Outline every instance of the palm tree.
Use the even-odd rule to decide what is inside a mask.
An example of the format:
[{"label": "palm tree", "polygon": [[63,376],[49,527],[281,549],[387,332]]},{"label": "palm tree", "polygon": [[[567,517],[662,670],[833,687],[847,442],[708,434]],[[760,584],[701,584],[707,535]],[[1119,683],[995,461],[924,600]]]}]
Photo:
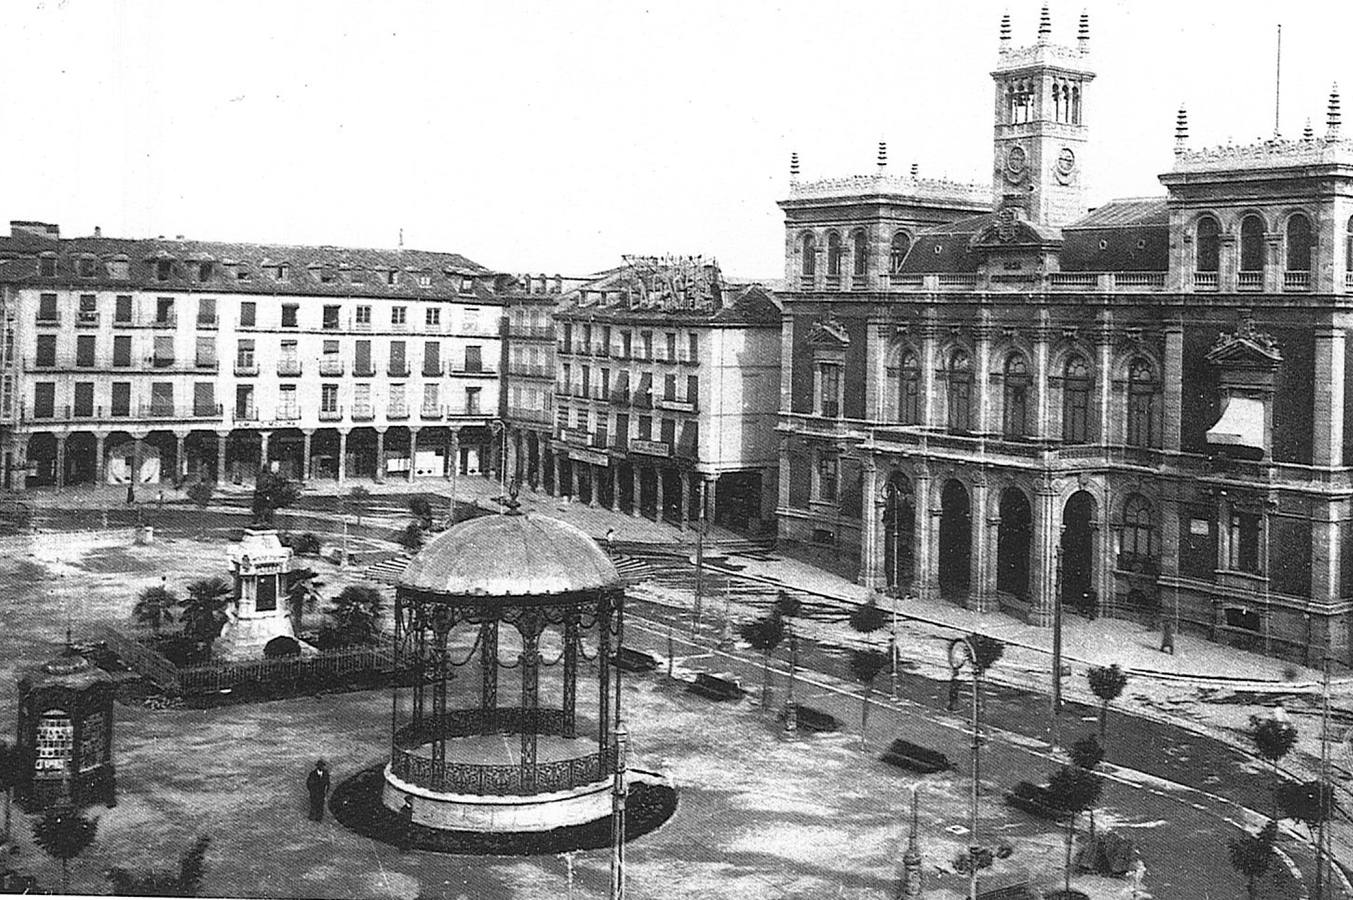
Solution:
[{"label": "palm tree", "polygon": [[272,527],[276,510],[293,505],[301,497],[301,486],[283,476],[274,473],[266,468],[261,468],[257,477],[251,503],[251,507],[255,524]]},{"label": "palm tree", "polygon": [[361,518],[367,502],[371,499],[372,495],[368,489],[362,486],[355,486],[349,492],[347,496],[349,501],[355,506],[356,525],[359,529],[361,526]]},{"label": "palm tree", "polygon": [[232,591],[231,582],[220,576],[213,576],[190,583],[186,588],[187,598],[183,601],[180,619],[185,635],[194,641],[208,646],[215,640],[227,618],[226,611]]},{"label": "palm tree", "polygon": [[3,839],[0,843],[8,845],[11,839],[11,812],[14,789],[24,783],[31,774],[33,763],[33,752],[28,749],[0,741],[0,788],[4,793],[4,812]]},{"label": "palm tree", "polygon": [[165,624],[172,624],[174,620],[174,612],[179,604],[179,598],[162,584],[146,588],[139,595],[133,610],[133,617],[138,623],[149,626],[156,635],[160,634],[161,627]]},{"label": "palm tree", "polygon": [[1267,872],[1271,865],[1277,833],[1277,822],[1270,821],[1256,833],[1245,832],[1241,838],[1229,840],[1228,845],[1231,864],[1246,880],[1247,896],[1250,900],[1255,900],[1256,880]]},{"label": "palm tree", "polygon": [[[1268,761],[1273,771],[1275,782],[1280,784],[1282,780],[1278,770],[1278,763],[1295,745],[1298,735],[1296,727],[1286,719],[1284,714],[1265,717],[1251,716],[1252,737],[1259,755]],[[1274,816],[1276,819],[1277,808],[1275,798],[1275,811]]]},{"label": "palm tree", "polygon": [[33,825],[34,840],[47,854],[60,861],[62,868],[62,894],[69,894],[69,862],[76,858],[95,840],[98,821],[83,816],[73,808],[68,806],[49,809],[42,820]]},{"label": "palm tree", "polygon": [[1087,671],[1087,678],[1092,691],[1101,702],[1099,728],[1100,742],[1106,745],[1107,716],[1109,704],[1120,696],[1128,680],[1118,664],[1113,664],[1107,667],[1093,666]]},{"label": "palm tree", "polygon": [[[1073,766],[1088,772],[1093,772],[1102,761],[1104,757],[1104,750],[1094,735],[1088,735],[1073,744],[1070,749],[1070,756]],[[1091,839],[1095,837],[1095,811],[1093,807],[1089,809]]]},{"label": "palm tree", "polygon": [[886,653],[875,648],[858,648],[851,651],[850,666],[853,675],[865,688],[862,704],[860,743],[861,749],[865,746],[867,731],[867,715],[874,682],[878,675],[888,663],[888,657]]},{"label": "palm tree", "polygon": [[762,706],[763,710],[769,708],[770,686],[769,660],[772,653],[785,637],[785,622],[777,609],[772,609],[766,616],[742,623],[739,627],[740,636],[754,649],[763,654],[763,679]]},{"label": "palm tree", "polygon": [[348,645],[367,645],[375,643],[378,634],[384,599],[380,591],[370,586],[354,585],[346,588],[335,598],[325,612],[331,619],[341,642]]},{"label": "palm tree", "polygon": [[1077,815],[1097,804],[1102,790],[1101,778],[1077,766],[1064,766],[1050,778],[1048,789],[1052,802],[1067,815],[1065,862],[1065,897],[1070,897],[1070,883],[1076,819]]},{"label": "palm tree", "polygon": [[291,611],[294,631],[298,634],[302,631],[304,613],[315,609],[321,599],[320,589],[325,585],[317,580],[317,574],[312,568],[292,569],[287,575],[286,593]]}]

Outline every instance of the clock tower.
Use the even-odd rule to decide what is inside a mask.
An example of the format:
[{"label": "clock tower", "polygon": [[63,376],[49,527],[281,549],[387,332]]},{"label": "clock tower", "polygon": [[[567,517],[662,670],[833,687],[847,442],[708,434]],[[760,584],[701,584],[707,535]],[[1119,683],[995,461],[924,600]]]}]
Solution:
[{"label": "clock tower", "polygon": [[1088,68],[1089,40],[1088,14],[1082,13],[1075,47],[1052,43],[1049,10],[1043,6],[1036,42],[1032,46],[1012,47],[1009,15],[1002,18],[998,63],[991,75],[995,81],[993,203],[998,212],[1057,229],[1084,216],[1084,174],[1087,137],[1085,106],[1087,88],[1095,74]]}]

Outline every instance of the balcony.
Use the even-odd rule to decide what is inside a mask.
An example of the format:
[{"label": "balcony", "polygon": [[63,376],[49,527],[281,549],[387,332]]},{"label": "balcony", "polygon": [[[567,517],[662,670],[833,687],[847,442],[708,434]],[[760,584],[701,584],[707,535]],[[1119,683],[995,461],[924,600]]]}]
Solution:
[{"label": "balcony", "polygon": [[1237,277],[1237,289],[1240,291],[1261,291],[1263,288],[1263,271],[1239,271]]},{"label": "balcony", "polygon": [[37,326],[60,326],[62,319],[60,311],[54,311],[46,312],[40,311],[36,314],[35,321]]},{"label": "balcony", "polygon": [[201,360],[196,360],[193,370],[197,372],[215,372],[219,370],[219,362],[216,360]]},{"label": "balcony", "polygon": [[171,311],[170,312],[158,313],[150,323],[150,327],[156,329],[173,329],[177,327],[177,317],[175,313]]},{"label": "balcony", "polygon": [[679,354],[678,363],[682,365],[699,366],[699,359],[698,355],[684,354]]},{"label": "balcony", "polygon": [[134,323],[130,313],[122,315],[115,314],[113,322],[114,327],[133,327]]},{"label": "balcony", "polygon": [[320,421],[325,422],[334,422],[343,420],[343,410],[340,405],[339,407],[330,409],[320,408],[318,416]]},{"label": "balcony", "polygon": [[100,323],[100,313],[96,311],[83,310],[76,312],[76,328],[97,328]]},{"label": "balcony", "polygon": [[275,414],[275,421],[296,421],[300,419],[300,412],[299,407],[291,406],[284,406],[278,408]]},{"label": "balcony", "polygon": [[374,420],[374,412],[373,407],[368,404],[360,404],[354,406],[351,413],[351,418],[354,422],[361,421],[370,421]]},{"label": "balcony", "polygon": [[446,374],[450,376],[461,377],[492,376],[496,376],[498,373],[496,369],[482,364],[474,368],[460,367],[449,367]]},{"label": "balcony", "polygon": [[219,326],[219,317],[216,315],[205,316],[199,314],[196,320],[196,328],[199,330],[217,330]]},{"label": "balcony", "polygon": [[387,366],[387,373],[389,377],[403,378],[408,377],[410,373],[410,369],[406,362],[397,364],[392,362]]},{"label": "balcony", "polygon": [[392,421],[407,420],[410,416],[408,408],[404,403],[390,403],[386,409],[386,419]]},{"label": "balcony", "polygon": [[302,364],[300,360],[291,360],[285,359],[279,361],[277,365],[277,375],[287,377],[296,377],[301,375],[302,371]]},{"label": "balcony", "polygon": [[252,406],[241,407],[237,406],[234,411],[233,418],[236,422],[257,422],[259,417],[257,409]]},{"label": "balcony", "polygon": [[1310,291],[1310,273],[1307,271],[1285,271],[1283,281],[1283,290],[1295,292]]},{"label": "balcony", "polygon": [[799,279],[799,285],[801,290],[809,291],[813,290],[815,283],[815,276],[811,274],[802,274]]},{"label": "balcony", "polygon": [[662,399],[655,402],[656,408],[672,411],[690,413],[698,412],[698,402],[694,400],[681,401],[674,399]]},{"label": "balcony", "polygon": [[420,409],[420,418],[424,420],[442,420],[445,415],[444,407],[439,405],[432,405],[424,404]]},{"label": "balcony", "polygon": [[233,372],[237,376],[257,376],[259,373],[259,367],[257,362],[247,362],[235,361]]},{"label": "balcony", "polygon": [[341,359],[334,359],[326,358],[320,360],[319,367],[319,373],[323,376],[343,376],[345,369],[345,362]]},{"label": "balcony", "polygon": [[572,356],[572,349],[566,342],[561,341],[557,343],[556,351],[557,355],[564,356]]},{"label": "balcony", "polygon": [[1210,272],[1194,272],[1194,290],[1199,291],[1216,292],[1219,288],[1219,273],[1214,271]]},{"label": "balcony", "polygon": [[841,288],[842,280],[840,275],[835,275],[829,274],[825,276],[824,283],[825,289],[831,291],[839,291]]},{"label": "balcony", "polygon": [[354,318],[350,323],[350,330],[357,332],[368,333],[373,330],[372,324],[369,320],[365,321],[359,321]]},{"label": "balcony", "polygon": [[854,291],[860,291],[867,290],[868,286],[868,276],[865,274],[854,274],[851,278],[851,289]]},{"label": "balcony", "polygon": [[374,366],[368,364],[364,366],[354,365],[353,377],[358,378],[371,378],[376,374]]},{"label": "balcony", "polygon": [[445,368],[443,364],[439,363],[429,363],[425,362],[422,367],[421,374],[425,377],[442,377],[445,373]]},{"label": "balcony", "polygon": [[220,420],[223,415],[223,408],[221,404],[214,404],[177,409],[173,403],[138,403],[136,418],[144,420],[177,420],[181,419]]}]

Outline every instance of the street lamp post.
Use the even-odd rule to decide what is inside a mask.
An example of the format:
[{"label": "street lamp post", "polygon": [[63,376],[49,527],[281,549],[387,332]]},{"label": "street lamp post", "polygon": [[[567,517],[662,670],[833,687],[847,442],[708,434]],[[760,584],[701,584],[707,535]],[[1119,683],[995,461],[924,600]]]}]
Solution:
[{"label": "street lamp post", "polygon": [[1056,567],[1053,602],[1053,616],[1052,681],[1050,723],[1050,742],[1052,747],[1057,747],[1060,742],[1059,716],[1062,705],[1062,639],[1063,549],[1059,541],[1056,554]]},{"label": "street lamp post", "polygon": [[887,492],[892,501],[894,516],[892,538],[893,586],[892,599],[892,616],[889,647],[890,665],[890,687],[892,698],[897,699],[898,656],[897,639],[898,609],[898,599],[901,593],[900,570],[900,537],[901,509],[900,494],[896,484],[890,479],[887,483]]},{"label": "street lamp post", "polygon": [[705,480],[701,478],[699,488],[698,516],[697,525],[697,541],[695,563],[695,592],[693,608],[692,629],[692,640],[696,639],[702,613],[703,595],[703,570],[704,538],[706,514],[706,503]]},{"label": "street lamp post", "polygon": [[971,666],[973,682],[972,701],[971,779],[970,810],[969,885],[969,900],[977,900],[978,881],[977,877],[980,848],[978,841],[978,811],[980,787],[980,671],[975,650],[968,638],[960,637],[950,641],[948,652],[951,668],[955,674],[966,664]]}]

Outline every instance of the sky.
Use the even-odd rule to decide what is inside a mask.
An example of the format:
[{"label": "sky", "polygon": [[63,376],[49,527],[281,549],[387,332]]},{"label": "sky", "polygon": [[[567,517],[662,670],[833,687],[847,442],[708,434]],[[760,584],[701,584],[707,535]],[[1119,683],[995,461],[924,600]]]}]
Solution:
[{"label": "sky", "polygon": [[[392,3],[29,1],[0,6],[7,42],[0,66],[4,166],[0,166],[0,218],[55,222],[65,235],[156,236],[380,247],[404,246],[458,252],[497,271],[584,274],[615,265],[624,253],[716,256],[727,276],[775,279],[783,270],[783,218],[775,202],[787,195],[789,153],[798,151],[805,179],[873,172],[877,141],[886,140],[892,169],[986,184],[990,167],[992,83],[1000,15],[1010,11],[1016,46],[1035,40],[1040,2],[853,0],[849,3],[691,0]],[[1276,25],[1283,23],[1281,131],[1295,138],[1308,117],[1322,132],[1331,82],[1346,84],[1345,114],[1353,136],[1353,58],[1341,44],[1353,30],[1353,4],[1294,0],[1278,4],[1144,0],[1052,1],[1053,38],[1072,43],[1081,9],[1089,9],[1095,81],[1086,95],[1088,207],[1112,197],[1162,194],[1156,175],[1171,166],[1175,110],[1187,104],[1193,146],[1251,142],[1273,133]]]}]

